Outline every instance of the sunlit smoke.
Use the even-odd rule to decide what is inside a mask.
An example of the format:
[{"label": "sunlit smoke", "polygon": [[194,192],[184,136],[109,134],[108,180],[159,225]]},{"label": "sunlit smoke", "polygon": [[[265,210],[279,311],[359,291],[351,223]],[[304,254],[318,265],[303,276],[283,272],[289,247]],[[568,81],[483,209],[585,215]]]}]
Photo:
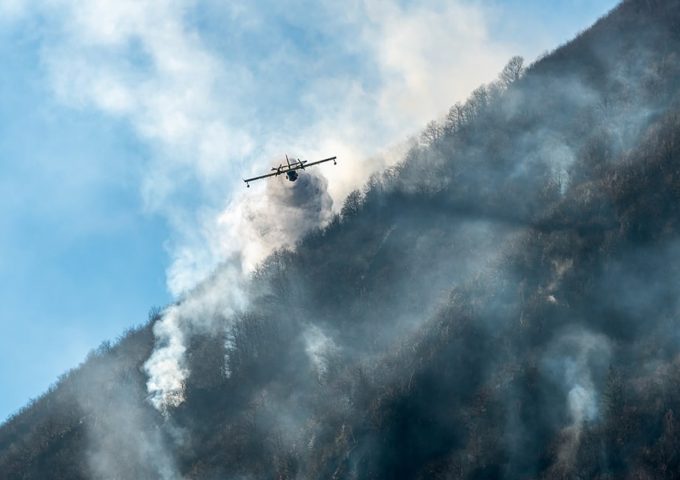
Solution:
[{"label": "sunlit smoke", "polygon": [[184,332],[180,324],[181,320],[179,306],[171,306],[163,314],[162,318],[154,324],[153,331],[156,341],[156,348],[144,366],[149,379],[147,383],[147,388],[150,394],[150,400],[156,409],[163,411],[169,407],[176,407],[184,401],[184,381],[188,374],[188,370],[184,363],[184,354],[186,349]]},{"label": "sunlit smoke", "polygon": [[283,248],[293,248],[298,240],[313,229],[324,226],[331,218],[334,203],[328,192],[328,180],[320,173],[312,169],[308,172],[301,172],[298,179],[294,182],[287,181],[284,176],[275,177],[264,181],[264,185],[258,190],[251,189],[252,193],[232,202],[221,214],[218,221],[222,231],[222,247],[224,251],[238,252],[241,257],[244,271],[249,271],[276,249]]},{"label": "sunlit smoke", "polygon": [[236,311],[245,307],[246,301],[244,294],[245,277],[239,266],[233,263],[226,263],[211,277],[185,297],[181,302],[166,309],[161,318],[154,325],[153,331],[156,339],[155,349],[143,366],[148,377],[147,386],[150,401],[159,411],[167,413],[170,408],[176,407],[184,401],[185,383],[190,372],[186,364],[185,353],[187,339],[197,333],[211,333],[230,328],[233,315]]},{"label": "sunlit smoke", "polygon": [[[219,267],[218,271],[189,293],[179,303],[168,308],[153,328],[157,346],[144,367],[149,378],[147,384],[151,402],[158,410],[165,412],[181,404],[185,398],[184,393],[185,383],[190,373],[185,360],[186,342],[191,335],[201,332],[226,334],[228,340],[234,312],[243,308],[247,301],[244,291],[248,276],[257,264],[277,248],[292,248],[300,238],[313,229],[323,226],[330,218],[332,213],[332,201],[327,191],[328,181],[317,173],[302,172],[296,182],[289,182],[277,176],[264,186],[264,195],[254,194],[227,209],[221,220],[228,233],[229,242],[221,246],[231,260]],[[228,377],[232,373],[226,357],[224,372]]]}]

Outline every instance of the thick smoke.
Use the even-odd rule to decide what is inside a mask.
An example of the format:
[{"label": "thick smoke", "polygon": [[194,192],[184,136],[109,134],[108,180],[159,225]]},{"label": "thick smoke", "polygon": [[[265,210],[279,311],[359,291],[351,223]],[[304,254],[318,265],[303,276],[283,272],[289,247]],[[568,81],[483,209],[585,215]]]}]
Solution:
[{"label": "thick smoke", "polygon": [[241,256],[244,270],[251,270],[277,248],[294,248],[297,241],[313,229],[325,226],[331,218],[333,202],[328,192],[328,182],[326,178],[311,168],[309,172],[301,172],[296,182],[287,181],[284,175],[264,180],[264,191],[251,189],[248,194],[241,197],[227,208],[222,215],[219,222],[228,233],[224,238],[235,240],[235,245],[225,245],[225,248],[235,248]]},{"label": "thick smoke", "polygon": [[[222,312],[219,334],[228,363],[222,392],[236,391],[250,399],[239,406],[232,405],[224,420],[235,429],[247,428],[273,472],[305,478],[364,478],[369,471],[379,478],[414,478],[425,469],[459,469],[465,476],[507,454],[506,476],[535,475],[538,462],[555,475],[577,469],[591,430],[608,421],[604,407],[608,368],[616,360],[617,332],[600,318],[609,313],[596,311],[577,296],[579,275],[594,276],[590,281],[596,288],[610,264],[588,265],[578,244],[594,241],[580,233],[609,227],[600,219],[612,213],[616,199],[603,190],[598,194],[599,212],[583,216],[596,194],[589,189],[612,169],[621,168],[665,106],[647,94],[649,74],[635,65],[615,68],[614,52],[596,52],[591,60],[605,80],[595,82],[575,66],[567,75],[547,57],[522,78],[521,64],[514,58],[497,83],[478,89],[467,104],[455,106],[443,122],[431,124],[401,165],[371,179],[364,191],[350,194],[339,217],[334,217],[325,179],[304,175],[294,185],[278,177],[266,183],[265,194],[227,209],[221,223],[239,236],[230,248],[239,253],[243,272],[258,272],[246,288],[248,303],[239,313]],[[186,360],[171,365],[182,379],[169,383],[180,389],[193,382]],[[205,394],[189,389],[179,397],[168,396],[164,409],[177,397],[190,406]],[[546,443],[552,446],[545,459],[535,459]],[[491,412],[503,421],[491,422],[479,412]]]},{"label": "thick smoke", "polygon": [[[229,335],[235,313],[245,308],[247,304],[245,293],[248,276],[257,263],[277,248],[294,248],[296,242],[307,233],[326,224],[330,218],[332,210],[332,201],[327,191],[328,182],[323,176],[301,172],[296,182],[289,182],[280,177],[276,177],[267,182],[264,195],[260,196],[255,192],[227,210],[222,219],[224,226],[229,229],[233,243],[224,246],[229,261],[225,262],[214,275],[196,288],[178,303],[167,308],[152,329],[156,338],[156,348],[144,366],[148,379],[147,386],[152,404],[159,410],[167,413],[168,408],[178,407],[184,400],[184,391],[187,378],[190,373],[185,357],[188,339],[194,335],[208,333],[212,334]],[[229,359],[226,358],[225,373],[229,372]]]},{"label": "thick smoke", "polygon": [[167,409],[179,406],[184,400],[184,390],[186,379],[190,372],[186,364],[185,355],[188,337],[198,333],[214,332],[221,328],[227,328],[229,321],[237,310],[245,307],[245,300],[243,296],[243,276],[239,268],[226,263],[221,269],[178,304],[170,306],[162,313],[162,317],[154,324],[153,331],[156,341],[155,349],[144,365],[144,369],[148,376],[147,387],[152,404],[159,410],[167,413]]},{"label": "thick smoke", "polygon": [[630,0],[574,42],[523,70],[519,59],[512,60],[498,81],[477,90],[466,104],[454,106],[444,121],[431,123],[401,164],[369,179],[333,216],[324,180],[304,175],[295,184],[278,177],[262,185],[262,197],[253,189],[223,217],[224,228],[238,233],[224,248],[231,260],[183,300],[168,308],[155,327],[155,349],[145,365],[151,402],[163,415],[139,400],[146,417],[156,415],[161,435],[141,439],[174,453],[173,462],[157,460],[152,465],[174,465],[187,478],[375,479],[586,478],[674,478],[679,470],[680,342],[677,332],[680,236],[677,207],[680,203],[679,148],[680,8],[676,2]]}]

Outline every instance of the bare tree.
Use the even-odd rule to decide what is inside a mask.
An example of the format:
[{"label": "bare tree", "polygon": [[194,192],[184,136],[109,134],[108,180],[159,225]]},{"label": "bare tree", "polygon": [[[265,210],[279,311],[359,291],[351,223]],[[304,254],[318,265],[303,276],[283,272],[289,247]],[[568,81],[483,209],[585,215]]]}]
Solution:
[{"label": "bare tree", "polygon": [[509,87],[513,83],[522,77],[524,70],[524,59],[520,56],[513,56],[508,62],[499,75],[499,80],[505,87]]},{"label": "bare tree", "polygon": [[429,122],[421,134],[421,142],[426,145],[430,145],[434,143],[438,139],[443,135],[443,129],[436,120],[434,120]]}]

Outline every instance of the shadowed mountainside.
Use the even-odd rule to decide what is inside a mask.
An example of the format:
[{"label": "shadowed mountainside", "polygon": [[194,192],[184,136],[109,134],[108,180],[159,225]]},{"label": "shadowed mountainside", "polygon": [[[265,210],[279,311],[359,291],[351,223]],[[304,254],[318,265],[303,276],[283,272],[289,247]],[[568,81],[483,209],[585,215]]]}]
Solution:
[{"label": "shadowed mountainside", "polygon": [[50,389],[0,427],[0,468],[3,478],[382,479],[677,478],[680,467],[680,115],[680,2],[669,0],[628,0],[570,43],[525,69],[513,58],[496,82],[476,90],[466,104],[453,106],[445,120],[431,123],[400,165],[370,179],[362,191],[354,192],[327,226],[306,236],[294,251],[277,251],[254,273],[246,288],[247,305],[229,318],[209,318],[208,327],[187,332],[187,376],[182,403],[158,413],[148,400],[143,365],[155,348],[152,325],[163,317],[155,312],[146,325],[126,333],[115,345],[103,345]]}]

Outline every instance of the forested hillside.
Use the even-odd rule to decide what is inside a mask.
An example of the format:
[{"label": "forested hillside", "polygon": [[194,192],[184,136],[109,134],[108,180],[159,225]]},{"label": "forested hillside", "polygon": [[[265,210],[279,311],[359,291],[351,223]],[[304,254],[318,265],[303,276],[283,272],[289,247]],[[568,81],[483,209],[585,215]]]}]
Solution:
[{"label": "forested hillside", "polygon": [[[152,329],[169,314],[155,311],[147,323],[93,352],[86,361],[0,427],[0,477],[14,479],[145,478],[186,479],[437,479],[679,478],[680,462],[680,2],[673,0],[628,0],[574,40],[525,68],[518,57],[511,60],[497,81],[477,89],[465,104],[452,106],[445,119],[431,123],[400,165],[373,177],[347,199],[340,215],[305,237],[294,250],[282,250],[267,258],[243,288],[245,301],[228,316],[207,307],[183,327],[187,375],[178,398],[155,409],[144,364],[159,346]],[[219,272],[183,301],[200,303],[205,291],[231,296]]]}]

